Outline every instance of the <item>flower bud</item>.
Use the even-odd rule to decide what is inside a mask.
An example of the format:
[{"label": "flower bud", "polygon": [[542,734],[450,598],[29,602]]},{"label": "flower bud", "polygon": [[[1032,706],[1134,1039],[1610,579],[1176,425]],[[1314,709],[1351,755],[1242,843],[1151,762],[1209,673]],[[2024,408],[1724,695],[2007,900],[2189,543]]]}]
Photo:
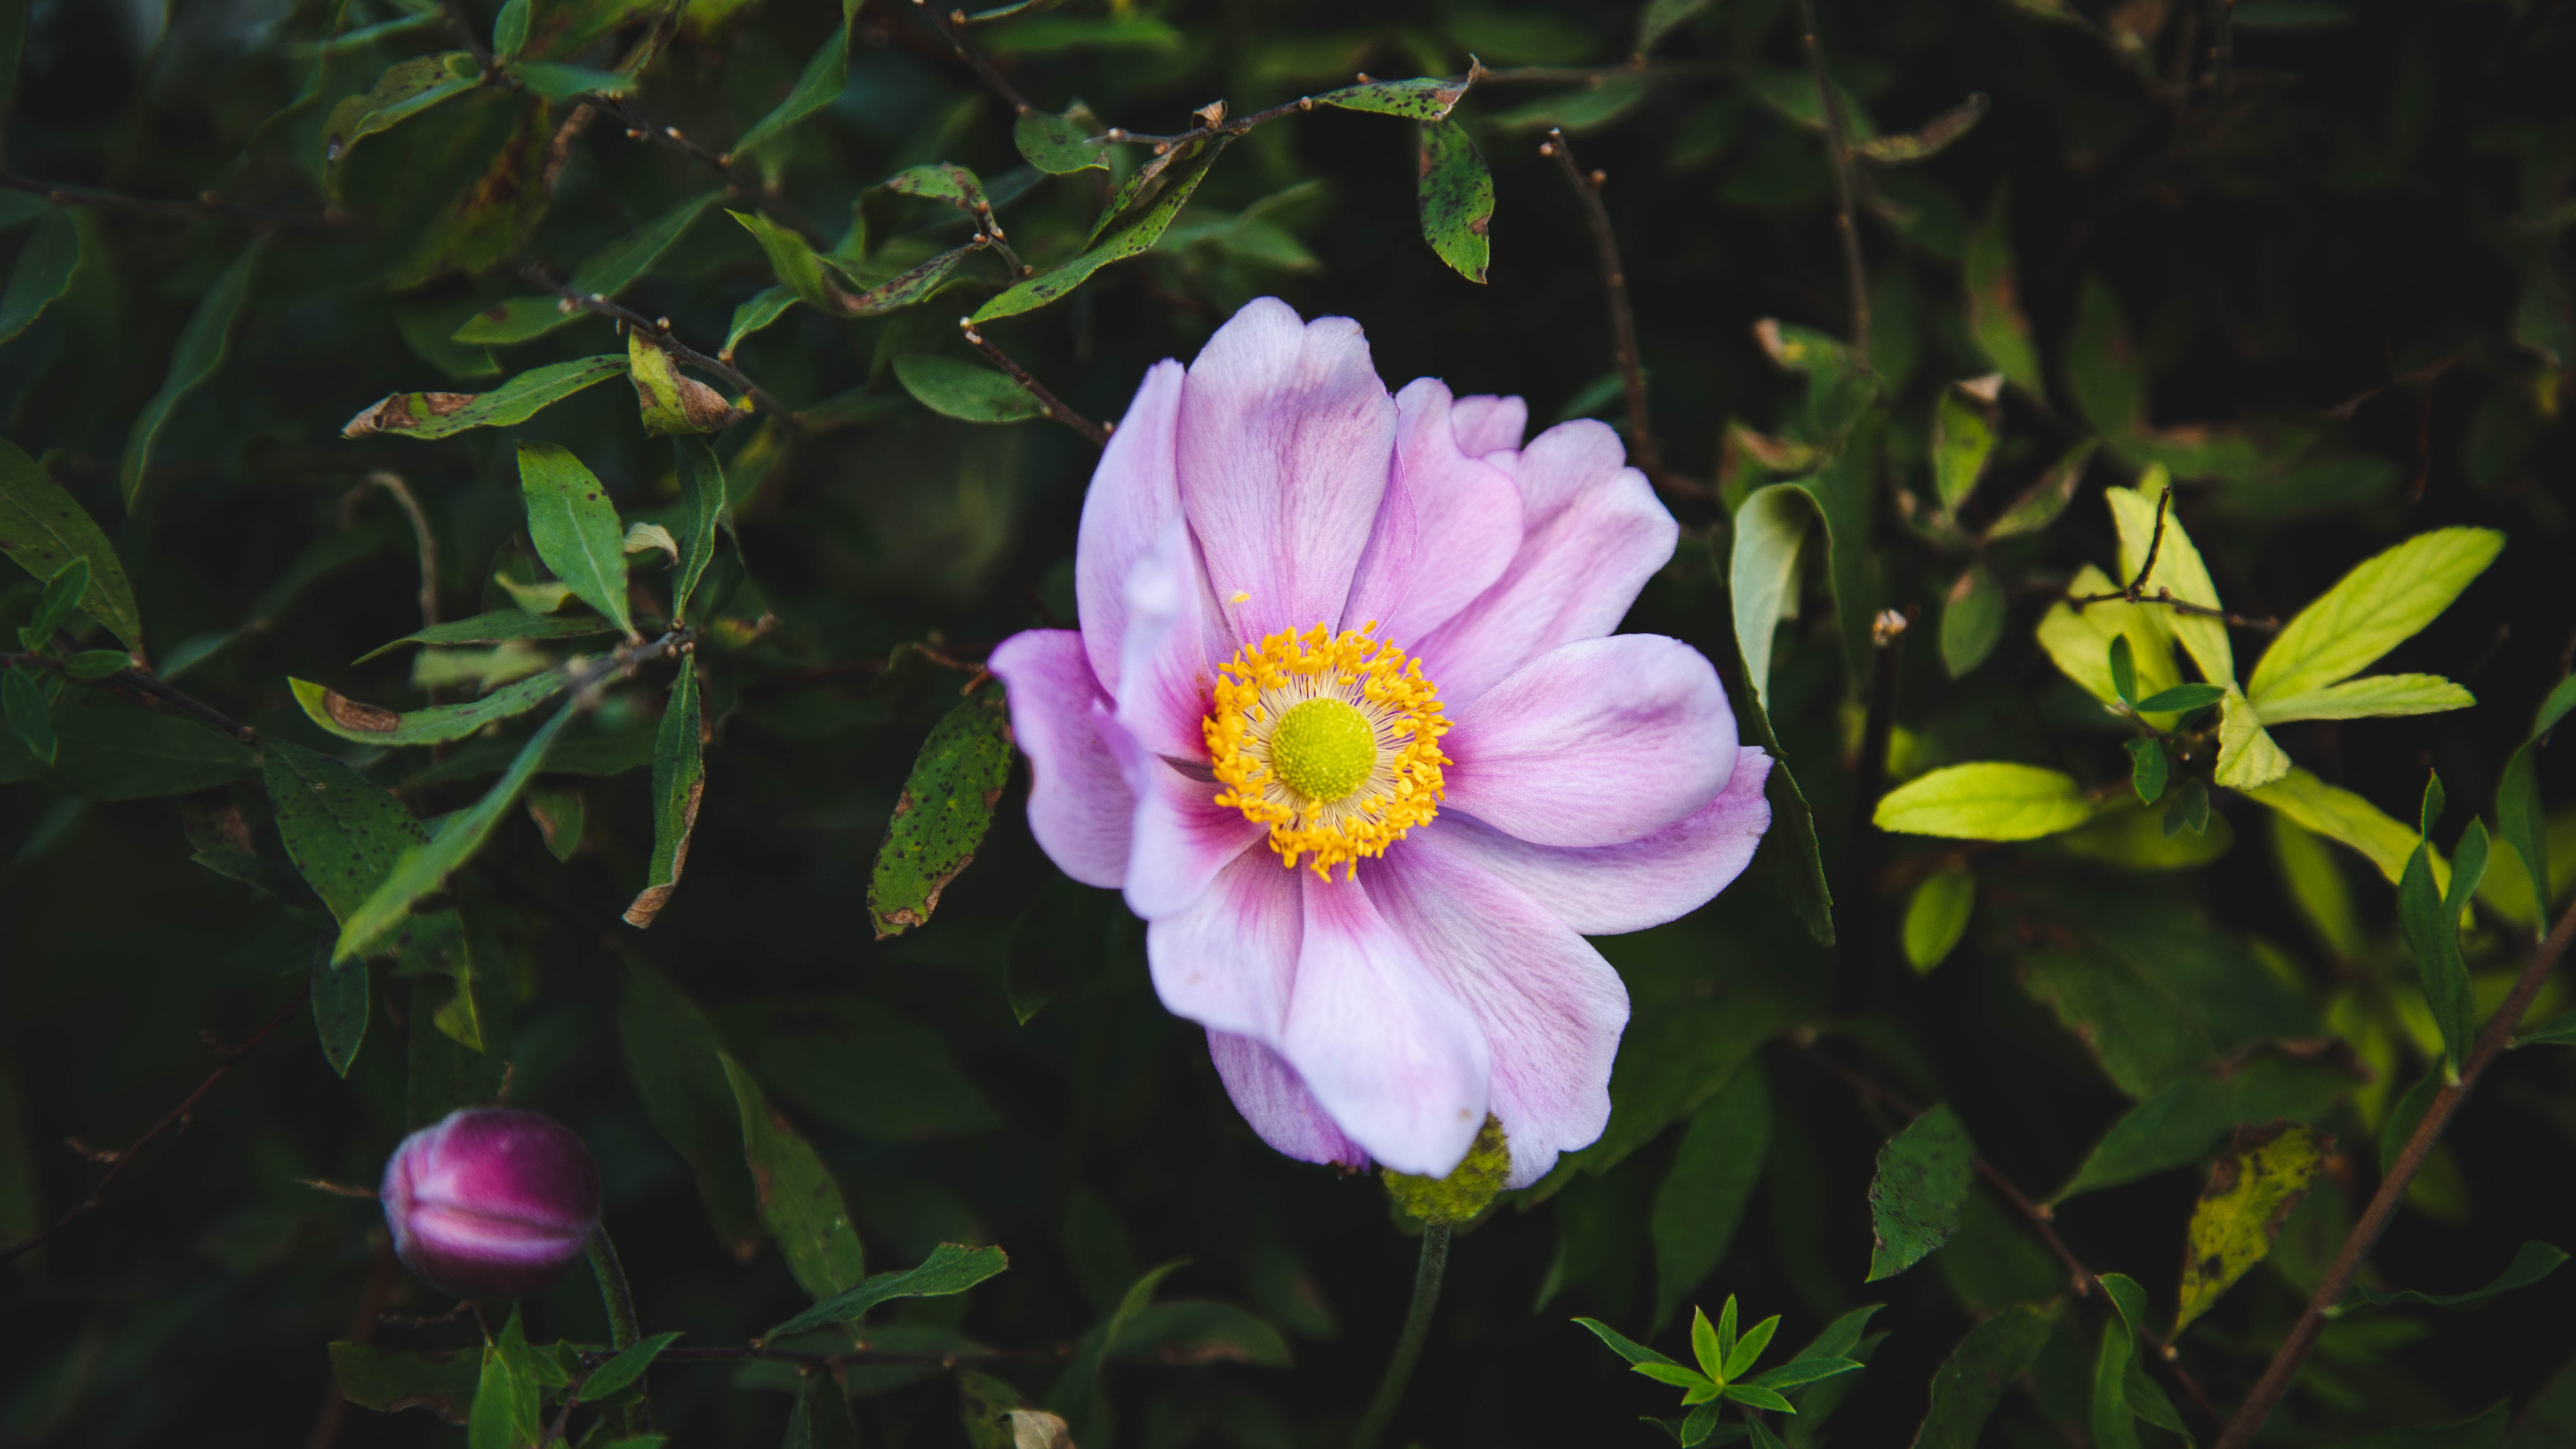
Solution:
[{"label": "flower bud", "polygon": [[380,1193],[397,1254],[427,1284],[463,1300],[492,1301],[529,1296],[549,1287],[580,1257],[601,1213],[600,1179],[595,1160],[577,1134],[540,1113],[503,1109],[460,1110],[405,1139],[388,1162]]}]

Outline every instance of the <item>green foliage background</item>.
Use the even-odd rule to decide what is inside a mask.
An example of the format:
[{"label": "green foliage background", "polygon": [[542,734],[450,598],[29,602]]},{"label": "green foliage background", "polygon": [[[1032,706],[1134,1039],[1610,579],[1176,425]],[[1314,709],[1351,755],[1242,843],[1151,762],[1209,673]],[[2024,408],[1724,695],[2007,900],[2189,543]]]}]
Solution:
[{"label": "green foliage background", "polygon": [[[1081,1444],[1341,1444],[1396,1338],[1415,1250],[1381,1186],[1278,1160],[1235,1119],[1191,1028],[1154,1002],[1134,922],[1034,849],[978,658],[1013,630],[1072,619],[1071,548],[1097,420],[1255,295],[1361,320],[1381,370],[1630,425],[1587,204],[1540,140],[1563,126],[1618,241],[1680,550],[1628,622],[1705,648],[1757,737],[1745,660],[1766,646],[1778,822],[1746,880],[1687,921],[1603,944],[1636,1001],[1605,1141],[1465,1229],[1399,1436],[1427,1445],[1657,1442],[1673,1403],[1567,1320],[1579,1313],[1681,1355],[1691,1306],[1728,1298],[1869,1366],[1799,1391],[1788,1443],[2156,1444],[2217,1429],[2151,1348],[2193,1292],[2179,1361],[2224,1417],[2270,1358],[2468,1030],[2498,1009],[2544,922],[2522,856],[2543,835],[2559,903],[2576,868],[2576,771],[2526,739],[2576,645],[2567,382],[2576,351],[2570,13],[2540,0],[2392,7],[2319,0],[1822,0],[1819,36],[1852,133],[1871,345],[1859,369],[1824,116],[1788,0],[1576,5],[1036,2],[948,23],[897,0],[2,0],[0,540],[20,565],[0,581],[0,1243],[41,1232],[274,1012],[280,1025],[63,1231],[0,1270],[0,1444],[454,1443],[466,1428],[339,1404],[332,1341],[466,1353],[464,1371],[337,1350],[351,1399],[473,1398],[473,1325],[378,1325],[447,1308],[390,1267],[377,1209],[304,1183],[370,1184],[407,1128],[496,1093],[570,1121],[596,1148],[645,1329],[720,1348],[951,1243],[1000,1245],[1007,1272],[878,1306],[857,1338],[876,1350],[1027,1352],[961,1370],[866,1363],[808,1393],[782,1363],[660,1363],[656,1422],[679,1443],[994,1444],[1021,1397],[1067,1416]],[[2576,1090],[2561,1046],[2532,1043],[2483,1078],[2272,1424],[2280,1444],[2469,1421],[2410,1443],[2532,1447],[2576,1438],[2565,1279],[2525,1240],[2564,1243]],[[2107,490],[2163,486],[2223,610],[2286,621],[2372,554],[2442,526],[2502,536],[2374,669],[2454,680],[2474,707],[2272,725],[2342,813],[2266,808],[2245,738],[2198,704],[2148,711],[2177,754],[2073,681],[2036,634],[2083,567],[2126,583]],[[1097,132],[1181,133],[1356,84],[1356,74],[1451,82],[1369,91],[1172,151],[1160,190],[1113,191],[1158,154]],[[522,1387],[609,1329],[580,1278],[527,1306]],[[2134,699],[2190,678],[2165,608],[2112,602],[2094,620],[2137,616]],[[1962,1137],[2105,1284],[2080,1298],[2030,1219],[1955,1164]],[[2314,1180],[2278,1232],[2194,1203],[2222,1157],[2213,1203]],[[760,1176],[842,1195],[850,1222],[762,1207]],[[2482,890],[2440,895],[2474,818],[2497,832]],[[1942,801],[1898,835],[1870,824],[1887,787]],[[964,314],[1043,390],[1023,390],[959,334]],[[2118,804],[2152,756],[2174,809]],[[440,620],[502,617],[418,648],[425,591]],[[489,1369],[473,1443],[510,1442]],[[562,284],[695,352],[672,360]],[[2411,885],[2428,766],[2446,789]],[[2249,682],[2265,631],[2226,630]],[[2435,1304],[2505,1275],[2495,1307]],[[2550,978],[2526,1024],[2570,1004]]]}]

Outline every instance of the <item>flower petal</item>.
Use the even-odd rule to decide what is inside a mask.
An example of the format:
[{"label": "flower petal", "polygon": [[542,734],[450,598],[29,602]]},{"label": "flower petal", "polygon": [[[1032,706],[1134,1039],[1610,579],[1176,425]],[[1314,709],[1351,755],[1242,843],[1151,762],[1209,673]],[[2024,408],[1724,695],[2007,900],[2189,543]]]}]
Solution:
[{"label": "flower petal", "polygon": [[1514,476],[1523,493],[1524,543],[1499,581],[1415,649],[1453,712],[1538,655],[1562,643],[1603,636],[1616,628],[1648,578],[1672,556],[1679,529],[1642,474],[1625,466],[1617,435],[1599,422],[1582,421],[1553,427],[1520,453],[1496,455],[1495,463]]},{"label": "flower petal", "polygon": [[1727,784],[1738,757],[1737,729],[1714,669],[1700,652],[1677,640],[1651,635],[1623,635],[1565,644],[1544,654],[1453,715],[1454,726],[1441,745],[1455,763],[1446,770],[1446,804],[1526,841],[1553,846],[1603,846],[1634,841],[1696,813]]},{"label": "flower petal", "polygon": [[1267,297],[1246,305],[1211,338],[1191,367],[1180,406],[1177,451],[1182,505],[1202,550],[1211,585],[1239,639],[1337,621],[1385,490],[1394,435],[1395,406],[1376,374],[1358,324],[1344,317],[1303,323],[1288,305]]},{"label": "flower petal", "polygon": [[1098,887],[1117,887],[1126,879],[1134,798],[1101,731],[1109,723],[1109,701],[1094,679],[1084,637],[1071,631],[1027,631],[1005,640],[991,653],[987,668],[1006,685],[1014,735],[1032,764],[1029,815],[1033,835],[1050,858],[1073,879]]},{"label": "flower petal", "polygon": [[1355,1171],[1368,1167],[1368,1154],[1342,1132],[1317,1101],[1293,1068],[1267,1047],[1249,1037],[1212,1030],[1208,1034],[1211,1058],[1235,1106],[1255,1132],[1275,1150],[1300,1161],[1335,1165]]},{"label": "flower petal", "polygon": [[1167,1010],[1219,1032],[1242,1033],[1268,1040],[1278,1038],[1285,1018],[1302,940],[1301,872],[1285,867],[1273,851],[1242,850],[1187,909],[1150,922],[1145,941],[1156,991]]},{"label": "flower petal", "polygon": [[1130,568],[1123,595],[1128,613],[1116,707],[1119,720],[1148,752],[1170,758],[1204,763],[1208,757],[1203,727],[1210,705],[1215,668],[1232,655],[1186,525],[1175,517],[1150,550]]},{"label": "flower petal", "polygon": [[1681,917],[1708,901],[1740,874],[1753,856],[1772,817],[1763,789],[1773,761],[1760,748],[1740,747],[1735,768],[1724,789],[1694,815],[1629,843],[1587,848],[1541,846],[1522,841],[1458,810],[1448,810],[1412,836],[1480,867],[1525,892],[1582,935],[1606,935],[1635,931]]},{"label": "flower petal", "polygon": [[1448,390],[1435,379],[1420,379],[1397,396],[1398,419],[1393,468],[1376,525],[1356,573],[1339,626],[1350,630],[1377,621],[1379,637],[1399,643],[1421,639],[1459,612],[1501,576],[1521,544],[1521,497],[1517,483],[1500,468],[1460,450],[1454,434]]},{"label": "flower petal", "polygon": [[1552,1168],[1559,1154],[1586,1146],[1598,1138],[1611,1115],[1608,1083],[1619,1040],[1630,1015],[1628,997],[1619,975],[1583,937],[1522,890],[1443,848],[1433,833],[1400,847],[1366,869],[1368,887],[1390,923],[1410,941],[1431,973],[1471,1011],[1491,1049],[1490,1110],[1500,1121],[1511,1148],[1510,1187],[1527,1186]]},{"label": "flower petal", "polygon": [[1411,944],[1382,917],[1361,884],[1347,880],[1303,886],[1305,929],[1287,1019],[1274,1049],[1297,1071],[1329,1116],[1376,1160],[1400,1172],[1444,1177],[1463,1159],[1486,1116],[1490,1061],[1484,1036],[1463,1004],[1435,980]]},{"label": "flower petal", "polygon": [[1167,359],[1150,369],[1103,451],[1084,501],[1077,542],[1075,581],[1079,620],[1092,670],[1105,692],[1115,698],[1120,682],[1120,654],[1127,625],[1126,578],[1180,512],[1176,454],[1177,420],[1186,371],[1176,360]]},{"label": "flower petal", "polygon": [[1494,452],[1518,449],[1526,432],[1527,406],[1523,398],[1477,395],[1456,399],[1450,418],[1459,449],[1470,456],[1482,457]]},{"label": "flower petal", "polygon": [[1235,809],[1214,804],[1215,784],[1189,776],[1169,759],[1148,752],[1113,720],[1105,733],[1136,800],[1124,896],[1131,912],[1150,923],[1194,906],[1217,875],[1263,836],[1265,830]]}]

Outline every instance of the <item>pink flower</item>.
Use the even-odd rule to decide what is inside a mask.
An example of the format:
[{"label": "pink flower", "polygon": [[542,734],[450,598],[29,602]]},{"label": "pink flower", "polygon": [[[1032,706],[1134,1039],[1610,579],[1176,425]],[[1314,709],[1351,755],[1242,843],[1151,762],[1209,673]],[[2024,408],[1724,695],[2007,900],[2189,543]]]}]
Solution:
[{"label": "pink flower", "polygon": [[1249,304],[1212,337],[1189,370],[1168,359],[1150,371],[1100,461],[1082,515],[1076,565],[1081,630],[1022,632],[992,654],[1033,772],[1030,819],[1040,845],[1074,879],[1123,891],[1144,921],[1154,984],[1167,1008],[1208,1028],[1213,1059],[1244,1118],[1276,1149],[1302,1160],[1447,1175],[1492,1113],[1506,1132],[1517,1187],[1599,1136],[1609,1117],[1608,1076],[1629,1009],[1622,981],[1583,936],[1634,931],[1693,911],[1743,870],[1768,823],[1765,754],[1744,747],[1708,660],[1669,637],[1609,634],[1674,547],[1678,527],[1602,423],[1565,423],[1520,446],[1527,412],[1520,398],[1454,398],[1430,378],[1389,397],[1354,321],[1303,321],[1280,301]]},{"label": "pink flower", "polygon": [[380,1193],[398,1257],[429,1285],[464,1300],[493,1301],[531,1296],[550,1286],[581,1258],[601,1213],[601,1183],[595,1161],[578,1134],[540,1113],[504,1109],[462,1109],[404,1139],[387,1163]]}]

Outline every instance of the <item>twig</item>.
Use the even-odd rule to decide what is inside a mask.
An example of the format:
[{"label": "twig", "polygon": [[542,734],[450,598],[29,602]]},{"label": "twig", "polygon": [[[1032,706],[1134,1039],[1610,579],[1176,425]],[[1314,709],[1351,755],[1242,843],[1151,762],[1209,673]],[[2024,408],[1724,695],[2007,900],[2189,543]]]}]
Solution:
[{"label": "twig", "polygon": [[[96,688],[120,689],[140,697],[147,707],[164,707],[198,721],[245,744],[255,745],[259,738],[256,730],[159,680],[148,668],[136,665],[95,680],[76,680],[72,682]],[[63,669],[62,660],[30,653],[0,653],[0,668]]]},{"label": "twig", "polygon": [[555,278],[544,266],[533,263],[522,269],[522,276],[532,284],[550,292],[569,306],[613,319],[623,327],[642,330],[678,360],[720,376],[752,397],[762,409],[795,423],[799,416],[730,363],[688,347],[671,334],[666,319],[650,319],[599,293],[585,294]]},{"label": "twig", "polygon": [[192,201],[132,197],[95,188],[43,180],[0,169],[0,187],[38,195],[57,205],[80,205],[176,220],[219,218],[254,227],[322,231],[366,230],[364,223],[350,217],[329,213],[296,213],[244,207],[223,200],[211,190]]},{"label": "twig", "polygon": [[2078,613],[2091,604],[2113,602],[2165,606],[2188,616],[2216,618],[2231,626],[2262,632],[2277,632],[2281,626],[2278,618],[2247,616],[2174,598],[2169,587],[2161,586],[2152,594],[2144,592],[2145,582],[2154,569],[2161,548],[2172,492],[2170,485],[2160,493],[2150,545],[2134,576],[2120,589],[2084,596],[2068,595],[2064,600]]},{"label": "twig", "polygon": [[[1972,1159],[1972,1169],[2013,1206],[2070,1275],[2070,1287],[2080,1296],[2088,1296],[2101,1285],[2100,1277],[2072,1252],[2054,1230],[2051,1210],[2025,1196],[2014,1183],[1980,1155]],[[1789,1043],[1809,1059],[1849,1085],[1865,1102],[1875,1101],[1908,1118],[1921,1116],[1921,1107],[1816,1047],[1810,1035],[1805,1041],[1793,1036]],[[2137,1329],[2186,1394],[2213,1422],[2221,1417],[2193,1376],[2180,1363],[2177,1348],[2142,1324]]]},{"label": "twig", "polygon": [[958,58],[970,68],[1011,107],[1015,116],[1035,108],[966,38],[963,11],[941,12],[922,0],[913,0],[914,4],[949,40]]},{"label": "twig", "polygon": [[293,994],[240,1045],[220,1050],[221,1062],[181,1102],[109,1161],[108,1169],[92,1187],[86,1198],[46,1229],[23,1241],[0,1248],[0,1263],[8,1262],[39,1246],[100,1205],[104,1192],[135,1160],[140,1152],[173,1126],[184,1127],[197,1104],[219,1085],[237,1064],[303,1007],[311,990],[309,981],[298,985]]},{"label": "twig", "polygon": [[1857,1015],[1868,992],[1880,939],[1877,908],[1868,882],[1875,873],[1882,835],[1872,823],[1872,812],[1886,785],[1886,757],[1892,742],[1905,642],[1913,617],[1911,604],[1906,612],[1884,610],[1871,624],[1873,652],[1862,746],[1846,834],[1843,895],[1851,918],[1841,936],[1840,953],[1832,995],[1837,1015]]},{"label": "twig", "polygon": [[1043,414],[1081,434],[1097,446],[1106,447],[1113,426],[1094,422],[1069,407],[1017,363],[987,341],[969,318],[960,317],[961,335],[1037,401]]},{"label": "twig", "polygon": [[2576,935],[2576,905],[2571,905],[2537,949],[2506,999],[2476,1039],[2456,1081],[2440,1087],[2292,1329],[2254,1387],[2216,1442],[2215,1449],[2245,1449],[2287,1390],[2331,1314],[2336,1311],[2353,1276],[2389,1224],[2406,1191],[2466,1097],[2495,1057],[2505,1049],[2524,1012]]},{"label": "twig", "polygon": [[[1481,84],[1554,84],[1597,85],[1611,78],[1635,76],[1656,80],[1722,77],[1736,73],[1733,67],[1717,63],[1657,62],[1641,65],[1633,62],[1614,66],[1581,68],[1532,66],[1497,70],[1478,66],[1465,75],[1442,79],[1462,89]],[[1255,112],[1190,131],[1170,134],[1145,133],[1113,127],[1094,142],[1106,144],[1136,144],[1165,148],[1213,133],[1240,136],[1255,127],[1290,114],[1312,111],[1319,98],[1310,94]],[[1372,79],[1363,72],[1357,82],[1367,84]]]},{"label": "twig", "polygon": [[1853,165],[1846,121],[1839,95],[1829,76],[1820,44],[1813,0],[1799,0],[1803,42],[1822,107],[1838,199],[1837,220],[1853,314],[1853,359],[1864,372],[1870,367],[1871,306],[1856,222]]},{"label": "twig", "polygon": [[2387,392],[2415,387],[2434,380],[2467,360],[2465,354],[2454,354],[2382,384],[2367,388],[2326,411],[2325,416],[2339,420],[2350,420],[2363,405]]}]

